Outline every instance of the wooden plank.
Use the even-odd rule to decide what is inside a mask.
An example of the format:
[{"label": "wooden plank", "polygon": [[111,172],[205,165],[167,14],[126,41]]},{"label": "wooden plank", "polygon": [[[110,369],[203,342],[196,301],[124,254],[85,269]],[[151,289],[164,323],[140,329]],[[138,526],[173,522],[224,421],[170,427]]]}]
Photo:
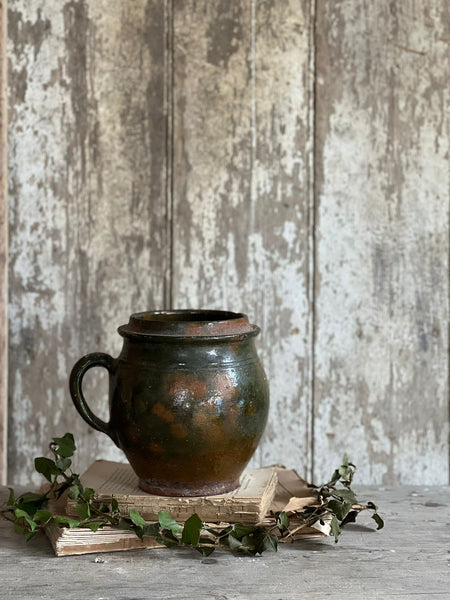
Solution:
[{"label": "wooden plank", "polygon": [[174,5],[174,248],[173,300],[176,307],[222,308],[246,312],[262,329],[259,349],[271,386],[271,410],[266,435],[253,464],[269,464],[279,460],[307,475],[311,460],[311,304],[310,251],[312,234],[309,199],[310,181],[312,98],[312,79],[308,69],[311,45],[310,2],[212,2],[188,0]]},{"label": "wooden plank", "polygon": [[[52,600],[55,596],[55,581],[58,582],[58,596],[69,600],[87,597],[115,599],[123,598],[223,600],[272,600],[276,598],[296,600],[300,597],[316,600],[332,595],[334,600],[351,600],[391,598],[398,600],[424,599],[441,600],[448,597],[448,531],[443,525],[447,521],[450,502],[450,488],[410,488],[379,489],[360,489],[362,498],[370,498],[377,502],[386,520],[386,528],[376,533],[369,515],[360,515],[358,522],[345,528],[337,545],[330,537],[280,545],[278,553],[265,553],[260,557],[237,556],[225,550],[216,552],[206,559],[190,548],[148,550],[73,557],[69,559],[54,559],[52,547],[44,537],[36,537],[27,545],[23,537],[15,534],[10,523],[0,518],[0,575],[4,597],[13,600]],[[189,577],[179,576],[188,571]],[[6,489],[2,497],[7,498]]]},{"label": "wooden plank", "polygon": [[[85,426],[72,406],[67,389],[68,374],[76,359],[90,351],[105,351],[117,356],[122,344],[115,328],[128,320],[130,312],[164,306],[170,276],[166,197],[167,163],[167,11],[165,2],[140,0],[126,3],[117,0],[65,1],[11,0],[9,13],[10,95],[10,188],[11,192],[10,293],[11,338],[10,343],[10,377],[12,409],[10,413],[10,475],[13,482],[30,481],[33,457],[44,452],[51,437],[73,431],[79,446],[77,469],[84,470],[94,457],[124,459],[109,439]],[[94,411],[107,418],[106,377],[87,377],[86,392]]]},{"label": "wooden plank", "polygon": [[398,3],[364,1],[331,3],[319,0],[317,10],[316,182],[318,207],[315,372],[315,478],[320,481],[346,450],[360,467],[360,481],[390,484],[416,482],[428,484],[448,482],[448,365],[449,135],[449,81],[448,4],[443,0],[419,3],[408,0]]},{"label": "wooden plank", "polygon": [[8,369],[8,215],[7,192],[7,102],[6,98],[7,80],[6,39],[7,3],[3,0],[0,4],[0,484],[5,484],[7,477],[7,442],[8,390],[7,379]]}]

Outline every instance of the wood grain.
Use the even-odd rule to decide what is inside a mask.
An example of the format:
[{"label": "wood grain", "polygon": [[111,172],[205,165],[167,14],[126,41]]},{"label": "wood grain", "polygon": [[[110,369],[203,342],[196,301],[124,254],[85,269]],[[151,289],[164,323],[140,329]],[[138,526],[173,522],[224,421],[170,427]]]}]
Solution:
[{"label": "wood grain", "polygon": [[446,483],[448,479],[448,372],[449,112],[449,21],[448,3],[442,1],[412,2],[350,2],[330,3],[319,0],[317,11],[316,181],[318,202],[315,373],[315,477],[319,480],[327,475],[330,467],[347,451],[360,468],[360,481],[384,483]]},{"label": "wood grain", "polygon": [[8,405],[8,387],[7,383],[8,365],[8,215],[7,192],[7,69],[6,51],[7,31],[6,25],[7,9],[7,3],[3,0],[0,4],[0,484],[5,484],[7,477],[7,459],[8,433],[7,429]]},{"label": "wood grain", "polygon": [[[44,452],[51,437],[73,430],[80,448],[78,466],[82,471],[94,457],[123,458],[107,437],[88,429],[74,410],[67,389],[68,372],[78,358],[90,351],[105,351],[117,356],[122,344],[115,328],[128,320],[130,312],[164,306],[169,281],[168,224],[165,194],[167,121],[166,90],[166,6],[163,1],[69,1],[11,0],[9,9],[10,101],[10,322],[10,479],[15,483],[31,480],[32,457]],[[87,377],[87,396],[95,412],[107,417],[106,377]]]},{"label": "wood grain", "polygon": [[311,463],[311,288],[309,254],[312,236],[309,201],[311,149],[312,77],[308,70],[311,44],[309,2],[233,2],[187,2],[175,4],[174,21],[175,54],[174,123],[174,303],[176,307],[211,307],[247,312],[252,322],[261,326],[260,353],[271,385],[271,408],[268,427],[255,464],[282,462],[307,474]]}]

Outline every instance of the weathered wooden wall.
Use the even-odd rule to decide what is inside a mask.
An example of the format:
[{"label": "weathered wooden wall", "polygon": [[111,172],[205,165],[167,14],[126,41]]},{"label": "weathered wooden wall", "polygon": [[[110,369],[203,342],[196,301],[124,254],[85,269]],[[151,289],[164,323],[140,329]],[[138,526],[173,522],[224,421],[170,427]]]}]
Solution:
[{"label": "weathered wooden wall", "polygon": [[[361,469],[360,482],[448,482],[448,266],[449,232],[448,95],[450,22],[445,0],[392,2],[299,0],[134,0],[9,1],[10,344],[9,479],[16,484],[29,481],[33,458],[50,437],[71,429],[79,440],[81,469],[95,456],[120,457],[107,438],[88,429],[72,409],[67,390],[67,373],[79,355],[98,349],[118,354],[121,340],[114,330],[134,311],[162,307],[211,307],[243,310],[263,328],[259,347],[271,384],[272,403],[269,426],[253,464],[281,462],[321,481],[346,449]],[[89,378],[93,409],[107,415],[103,377]]]}]

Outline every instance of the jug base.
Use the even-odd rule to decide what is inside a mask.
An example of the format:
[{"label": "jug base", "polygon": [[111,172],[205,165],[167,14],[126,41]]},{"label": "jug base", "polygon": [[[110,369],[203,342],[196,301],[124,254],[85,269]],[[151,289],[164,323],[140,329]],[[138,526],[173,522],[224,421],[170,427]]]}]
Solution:
[{"label": "jug base", "polygon": [[139,488],[152,495],[176,497],[194,497],[220,495],[233,491],[239,487],[239,478],[233,480],[221,482],[165,482],[152,479],[143,479],[139,478]]}]

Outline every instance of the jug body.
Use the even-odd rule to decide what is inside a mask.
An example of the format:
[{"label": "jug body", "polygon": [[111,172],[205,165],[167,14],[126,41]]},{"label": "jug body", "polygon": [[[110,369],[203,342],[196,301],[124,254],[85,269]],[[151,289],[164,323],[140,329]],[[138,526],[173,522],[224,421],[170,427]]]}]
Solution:
[{"label": "jug body", "polygon": [[[139,479],[139,486],[148,493],[176,496],[194,496],[224,493],[238,487],[240,474],[254,453],[266,425],[269,402],[268,383],[254,346],[254,337],[260,329],[250,324],[244,315],[219,311],[166,311],[133,314],[129,324],[119,328],[119,333],[125,338],[120,356],[105,367],[110,371],[110,422],[96,427],[108,434],[123,451]],[[81,384],[82,375],[78,379],[78,392],[72,395],[75,405],[85,420],[87,410],[80,410]],[[76,367],[70,381],[76,377]],[[94,427],[100,423],[89,423]]]}]

